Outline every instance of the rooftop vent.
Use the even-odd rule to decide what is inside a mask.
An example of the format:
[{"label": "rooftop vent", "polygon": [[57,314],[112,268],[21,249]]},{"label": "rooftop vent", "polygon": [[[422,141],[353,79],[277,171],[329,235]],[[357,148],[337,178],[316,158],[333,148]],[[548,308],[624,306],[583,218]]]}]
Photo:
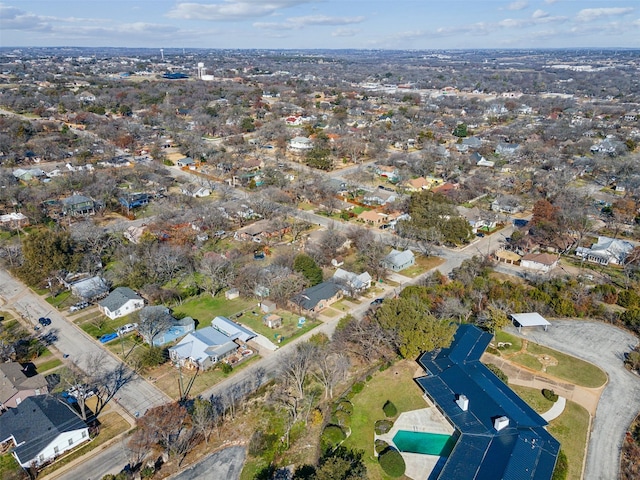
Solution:
[{"label": "rooftop vent", "polygon": [[509,425],[509,418],[505,416],[501,416],[494,419],[494,428],[498,431],[500,431],[505,428]]},{"label": "rooftop vent", "polygon": [[461,395],[458,395],[456,401],[457,405],[461,408],[462,411],[467,411],[469,406],[469,401],[467,397],[463,394],[459,394]]}]

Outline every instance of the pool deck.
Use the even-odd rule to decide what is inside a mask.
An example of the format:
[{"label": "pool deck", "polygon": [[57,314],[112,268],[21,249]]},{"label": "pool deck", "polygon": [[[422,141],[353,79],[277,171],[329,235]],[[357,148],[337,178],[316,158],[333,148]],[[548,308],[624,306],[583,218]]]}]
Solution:
[{"label": "pool deck", "polygon": [[[430,407],[401,413],[396,421],[390,431],[385,434],[375,436],[375,438],[383,440],[390,445],[394,445],[393,438],[399,430],[433,433],[451,435],[454,433],[454,429],[439,411],[433,406]],[[400,452],[406,463],[406,468],[405,475],[415,480],[427,478],[440,458],[439,456]]]}]

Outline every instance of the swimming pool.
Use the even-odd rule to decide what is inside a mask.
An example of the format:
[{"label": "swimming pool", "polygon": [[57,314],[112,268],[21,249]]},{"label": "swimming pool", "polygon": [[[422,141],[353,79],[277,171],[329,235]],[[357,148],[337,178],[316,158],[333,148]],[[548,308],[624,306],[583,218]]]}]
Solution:
[{"label": "swimming pool", "polygon": [[426,432],[418,432],[403,430],[399,430],[392,439],[394,443],[400,452],[416,453],[440,456],[448,456],[455,445],[456,439],[452,435],[430,433]]}]

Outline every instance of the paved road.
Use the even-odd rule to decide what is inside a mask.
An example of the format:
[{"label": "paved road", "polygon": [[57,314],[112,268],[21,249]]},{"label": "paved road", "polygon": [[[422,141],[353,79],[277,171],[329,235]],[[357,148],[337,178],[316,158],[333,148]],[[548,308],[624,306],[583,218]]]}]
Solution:
[{"label": "paved road", "polygon": [[[35,326],[39,317],[49,317],[52,321],[51,325],[38,331],[44,334],[50,334],[53,339],[53,346],[59,351],[82,368],[86,367],[87,356],[104,355],[104,366],[108,369],[114,369],[120,365],[120,361],[107,352],[95,340],[91,338],[43,299],[5,271],[0,269],[0,309],[11,309],[21,316],[25,321]],[[164,393],[135,374],[132,381],[123,387],[117,394],[120,405],[133,415],[137,412],[143,414],[148,408],[166,403],[170,400]]]},{"label": "paved road", "polygon": [[609,480],[618,477],[621,447],[627,428],[640,410],[640,378],[623,367],[624,354],[638,344],[637,336],[609,324],[577,320],[558,320],[553,322],[548,332],[529,332],[525,337],[535,342],[575,356],[593,363],[603,369],[609,377],[609,381],[600,399],[592,426],[584,478],[586,480]]},{"label": "paved road", "polygon": [[169,477],[172,480],[237,480],[239,479],[246,456],[246,448],[239,446],[234,446],[215,452],[200,462],[192,466],[186,470],[176,475]]}]

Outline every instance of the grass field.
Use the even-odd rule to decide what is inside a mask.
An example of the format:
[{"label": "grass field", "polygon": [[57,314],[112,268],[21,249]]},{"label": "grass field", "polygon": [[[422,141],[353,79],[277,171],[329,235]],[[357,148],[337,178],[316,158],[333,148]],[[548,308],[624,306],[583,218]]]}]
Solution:
[{"label": "grass field", "polygon": [[230,300],[226,299],[224,295],[213,297],[207,293],[193,298],[174,308],[174,313],[186,316],[190,316],[198,322],[197,328],[202,328],[210,325],[212,319],[218,316],[224,316],[233,319],[232,317],[238,313],[246,311],[252,308],[259,310],[255,299],[245,299],[241,297]]},{"label": "grass field", "polygon": [[509,342],[513,345],[497,350],[499,355],[510,360],[537,371],[542,371],[543,366],[538,357],[548,357],[557,361],[557,365],[546,366],[546,372],[558,378],[574,384],[591,388],[597,388],[607,383],[607,375],[595,365],[577,358],[528,341],[524,350],[522,339],[504,332],[498,332],[494,343],[497,347],[497,342]]},{"label": "grass field", "polygon": [[374,425],[375,421],[386,418],[382,408],[387,400],[393,401],[399,413],[427,407],[422,391],[413,380],[413,375],[417,367],[416,363],[412,361],[402,361],[382,372],[377,372],[370,381],[365,383],[364,389],[351,400],[354,406],[351,418],[351,435],[345,440],[344,445],[349,448],[363,450],[365,463],[371,480],[385,480],[389,477],[382,471],[374,454]]},{"label": "grass field", "polygon": [[531,407],[538,413],[541,414],[549,410],[552,406],[554,402],[552,402],[544,397],[541,390],[533,388],[515,385],[508,385],[514,391]]},{"label": "grass field", "polygon": [[265,314],[260,310],[253,310],[245,313],[242,317],[237,319],[236,321],[257,333],[261,334],[274,343],[278,343],[283,345],[300,335],[314,328],[320,324],[320,321],[305,317],[305,322],[301,328],[298,328],[298,320],[301,316],[285,310],[276,310],[274,313],[282,317],[283,321],[282,326],[277,328],[270,328],[263,323],[263,317]]},{"label": "grass field", "polygon": [[[551,421],[548,429],[551,434],[561,443],[561,447],[567,456],[568,462],[568,473],[567,480],[580,480],[581,476],[589,425],[589,415],[586,409],[571,401],[567,401],[564,412],[556,419]],[[612,478],[616,477],[615,473]]]}]

